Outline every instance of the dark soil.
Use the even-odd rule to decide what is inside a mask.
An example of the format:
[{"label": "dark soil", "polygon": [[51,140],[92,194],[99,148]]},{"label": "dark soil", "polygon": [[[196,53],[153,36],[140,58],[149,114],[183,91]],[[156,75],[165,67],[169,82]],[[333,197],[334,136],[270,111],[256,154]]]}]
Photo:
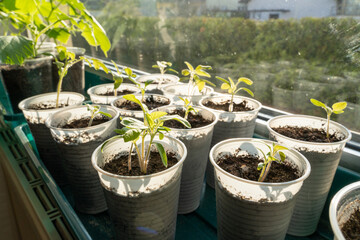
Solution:
[{"label": "dark soil", "polygon": [[[45,102],[47,103],[43,103],[33,104],[29,105],[27,109],[38,110],[42,110],[55,109],[56,107],[56,103],[54,102]],[[70,105],[67,103],[63,104],[65,103],[59,103],[59,108],[66,107]]]},{"label": "dark soil", "polygon": [[[213,121],[208,120],[202,117],[200,114],[196,115],[191,112],[188,115],[188,119],[187,119],[191,125],[192,128],[199,128],[211,124]],[[176,120],[169,120],[171,121],[166,121],[164,124],[164,126],[171,128],[182,129],[187,129],[185,126]],[[173,111],[172,111],[168,114],[172,115],[176,115],[175,114],[182,116],[180,117],[184,117],[185,115],[185,111],[182,109],[177,109]]]},{"label": "dark soil", "polygon": [[[220,103],[215,103],[210,100],[205,103],[204,106],[217,110],[228,111],[230,103],[230,100],[224,101]],[[247,106],[247,101],[245,101],[245,100],[240,103],[236,104],[237,103],[234,103],[233,110],[233,112],[250,111],[255,109]]]},{"label": "dark soil", "polygon": [[[131,164],[132,169],[129,173],[128,168],[128,155],[116,155],[110,162],[106,163],[102,169],[108,172],[119,175],[126,176],[138,176],[145,175],[140,172],[139,162],[136,154],[133,154]],[[150,158],[147,169],[147,175],[159,172],[167,169],[163,164],[160,156],[158,152],[150,152]],[[167,152],[168,164],[168,168],[174,166],[178,161],[175,154],[171,152]]]},{"label": "dark soil", "polygon": [[360,239],[360,209],[355,209],[357,210],[353,213],[351,215],[348,221],[347,220],[341,228],[341,230],[346,240],[356,240]]},{"label": "dark soil", "polygon": [[329,142],[336,142],[344,140],[337,135],[335,134],[330,134],[329,141],[326,137],[326,131],[322,129],[318,129],[303,127],[297,127],[285,126],[283,127],[273,128],[273,130],[287,137],[303,141],[314,142],[326,143]]},{"label": "dark soil", "polygon": [[[117,93],[118,96],[123,95],[132,94],[136,91],[126,90],[128,89],[124,89],[122,90],[118,90]],[[114,92],[115,91],[111,90],[105,93],[99,94],[96,95],[103,96],[114,96]]]},{"label": "dark soil", "polygon": [[[70,129],[77,128],[84,128],[88,127],[89,121],[90,121],[90,117],[85,117],[87,118],[76,119],[69,122],[64,125],[59,126],[57,127],[66,128],[72,128]],[[95,126],[106,122],[110,120],[111,119],[105,116],[98,116],[94,118],[91,126]]]},{"label": "dark soil", "polygon": [[[257,169],[258,163],[263,162],[258,156],[248,155],[235,156],[233,155],[226,155],[217,160],[217,163],[221,168],[235,176],[254,181],[258,181],[261,171]],[[268,175],[265,180],[265,182],[270,182],[275,183],[291,181],[296,179],[300,177],[300,174],[298,170],[286,162],[282,164],[272,161],[270,171]]]},{"label": "dark soil", "polygon": [[[128,100],[120,102],[118,100],[113,104],[117,107],[126,110],[132,110],[141,111],[141,107],[137,104]],[[150,96],[146,97],[145,98],[145,102],[142,102],[149,108],[147,109],[152,110],[159,107],[168,105],[170,102],[171,101],[161,102],[157,102],[151,94]]]}]

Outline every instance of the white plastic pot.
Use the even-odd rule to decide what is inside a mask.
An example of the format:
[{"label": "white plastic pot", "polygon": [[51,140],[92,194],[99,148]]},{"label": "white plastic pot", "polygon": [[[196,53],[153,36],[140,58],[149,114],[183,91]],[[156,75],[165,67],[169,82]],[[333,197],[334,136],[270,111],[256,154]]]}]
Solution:
[{"label": "white plastic pot", "polygon": [[147,75],[143,75],[137,78],[136,80],[142,84],[149,80],[153,80],[153,83],[149,84],[146,89],[147,94],[148,93],[161,94],[163,93],[161,89],[166,86],[178,83],[180,79],[178,76],[171,74],[151,74]]},{"label": "white plastic pot", "polygon": [[[42,94],[31,97],[24,100],[19,103],[19,109],[21,109],[27,121],[34,139],[41,159],[45,165],[52,175],[56,182],[60,185],[64,184],[66,182],[62,164],[61,158],[59,157],[60,153],[57,148],[55,141],[53,141],[50,131],[45,125],[45,122],[48,117],[57,112],[68,107],[54,109],[50,109],[38,110],[29,109],[29,106],[33,104],[44,103],[51,103],[55,104],[57,94],[54,92],[50,93]],[[66,92],[61,92],[59,103],[68,103],[69,107],[76,105],[80,105],[84,100],[84,96],[78,93]]]},{"label": "white plastic pot", "polygon": [[56,142],[58,147],[61,151],[61,155],[65,170],[75,202],[75,208],[80,212],[91,214],[99,213],[105,211],[107,207],[103,191],[96,172],[91,165],[91,156],[94,149],[107,139],[115,135],[114,131],[117,126],[117,119],[120,115],[114,107],[102,105],[99,110],[113,115],[111,120],[94,126],[83,128],[62,128],[65,124],[73,120],[91,116],[86,106],[78,106],[62,110],[52,115],[46,122],[47,127],[49,127],[53,138]]},{"label": "white plastic pot", "polygon": [[356,210],[360,208],[360,181],[353,183],[348,185],[344,187],[338,192],[336,194],[331,201],[329,211],[330,224],[334,233],[334,240],[346,240],[341,230],[344,223],[348,221],[351,215]]},{"label": "white plastic pot", "polygon": [[[114,91],[114,86],[113,82],[108,84],[103,84],[92,87],[87,90],[87,92],[91,99],[92,103],[97,104],[111,104],[111,102],[120,97],[121,97],[121,95],[115,96],[108,96],[100,95],[109,92]],[[131,84],[122,83],[118,89],[116,89],[120,91],[123,90],[128,90],[137,93],[139,92],[138,88],[135,85]]]},{"label": "white plastic pot", "polygon": [[167,96],[172,99],[175,105],[180,105],[183,103],[179,96],[183,98],[188,98],[188,97],[190,93],[190,98],[193,105],[198,105],[200,100],[204,97],[207,96],[211,96],[209,95],[214,94],[214,90],[212,87],[206,86],[204,88],[200,93],[197,87],[195,87],[195,88],[191,86],[189,90],[189,84],[171,84],[173,85],[164,86],[162,89],[164,95]]},{"label": "white plastic pot", "polygon": [[[155,139],[155,142],[161,142],[166,151],[171,151],[177,154],[179,160],[177,164],[161,172],[142,176],[123,176],[110,173],[105,171],[101,168],[104,164],[112,159],[114,155],[121,154],[128,154],[131,143],[122,141],[124,139],[116,139],[110,142],[104,147],[102,152],[100,146],[95,150],[92,156],[92,163],[99,175],[101,183],[105,190],[106,199],[109,209],[109,213],[113,223],[117,237],[117,239],[174,239],[175,235],[178,200],[180,185],[180,180],[183,163],[187,155],[187,151],[185,145],[177,139],[165,136],[164,140]],[[148,142],[149,138],[145,140]]]},{"label": "white plastic pot", "polygon": [[351,140],[351,133],[344,126],[332,121],[330,123],[330,134],[334,133],[339,136],[343,137],[342,141],[330,143],[319,143],[302,141],[290,138],[275,132],[272,128],[287,126],[300,127],[306,127],[318,129],[323,129],[326,125],[326,119],[304,115],[286,115],[272,118],[268,122],[267,126],[270,133],[270,138],[282,144],[297,150],[303,154],[307,158],[311,165],[312,171],[309,177],[304,183],[304,185],[299,195],[291,222],[288,230],[288,234],[299,236],[308,236],[315,232],[326,200],[338,165],[340,160],[343,149],[347,141]]},{"label": "white plastic pot", "polygon": [[[127,101],[127,100],[121,97],[120,97],[111,102],[111,106],[115,107],[119,112],[121,117],[131,117],[139,119],[143,119],[143,111],[141,110],[128,110],[122,109],[118,107],[118,103],[119,105],[123,102]],[[144,97],[145,99],[149,97],[153,97],[156,102],[158,102],[162,103],[167,106],[172,104],[172,102],[170,98],[168,97],[156,94],[145,94]],[[142,94],[134,94],[137,99],[141,101],[142,96],[140,95]]]},{"label": "white plastic pot", "polygon": [[[248,180],[235,176],[227,172],[217,165],[217,159],[228,154],[240,154],[245,153],[262,156],[260,149],[266,154],[269,150],[265,144],[272,145],[273,141],[247,138],[239,138],[235,139],[228,139],[217,144],[210,150],[210,160],[215,169],[215,176],[216,202],[218,226],[218,239],[284,239],[288,225],[290,221],[296,198],[304,180],[310,175],[310,164],[303,155],[294,150],[288,150],[284,151],[288,161],[295,165],[299,170],[301,177],[295,180],[287,182],[277,183],[260,182]],[[236,151],[241,148],[240,152]]]},{"label": "white plastic pot", "polygon": [[[195,107],[199,115],[208,120],[213,121],[206,126],[198,128],[184,129],[179,129],[171,128],[171,131],[167,134],[178,139],[184,143],[188,151],[188,153],[184,163],[181,179],[181,183],[180,192],[178,214],[185,214],[195,211],[199,207],[204,179],[205,171],[207,163],[214,126],[217,122],[218,118],[217,115],[206,109],[201,107]],[[170,113],[177,109],[183,109],[183,106],[175,105],[164,107],[153,110],[156,111],[162,111]]]},{"label": "white plastic pot", "polygon": [[[220,103],[232,98],[228,95],[221,95],[219,96],[215,96],[203,98],[200,102],[200,106],[201,106],[213,112],[217,115],[219,120],[215,126],[212,140],[211,147],[223,140],[231,138],[252,138],[256,124],[257,115],[262,106],[257,100],[241,96],[234,96],[234,103],[240,103],[244,101],[247,101],[249,107],[251,107],[255,110],[248,111],[236,112],[232,112],[217,110],[210,108],[204,106],[209,101],[216,103]],[[214,169],[212,165],[208,162],[206,173],[206,180],[208,185],[214,188]]]}]

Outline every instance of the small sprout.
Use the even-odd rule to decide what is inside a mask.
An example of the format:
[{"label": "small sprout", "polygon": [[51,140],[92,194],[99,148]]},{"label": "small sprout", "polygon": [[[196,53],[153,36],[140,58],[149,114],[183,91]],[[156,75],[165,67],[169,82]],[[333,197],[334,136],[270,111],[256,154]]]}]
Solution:
[{"label": "small sprout", "polygon": [[114,96],[117,96],[117,90],[123,82],[123,78],[121,76],[121,72],[116,63],[112,60],[111,61],[115,67],[117,72],[117,74],[112,73],[114,84]]},{"label": "small sprout", "polygon": [[112,118],[112,115],[111,114],[100,111],[100,106],[98,105],[92,105],[86,104],[87,108],[87,109],[91,114],[90,120],[88,124],[88,126],[89,128],[92,124],[94,118],[99,114],[100,114],[107,117]]},{"label": "small sprout", "polygon": [[193,112],[195,114],[199,113],[198,112],[191,104],[191,103],[187,98],[183,98],[179,96],[180,99],[184,102],[185,114],[184,118],[187,119],[188,117],[189,112]]},{"label": "small sprout", "polygon": [[227,90],[230,95],[231,93],[231,99],[228,112],[232,112],[233,111],[233,107],[234,101],[233,103],[234,95],[241,90],[243,90],[245,91],[253,97],[254,97],[254,95],[252,91],[247,88],[241,87],[242,88],[237,88],[239,84],[239,83],[243,82],[248,85],[252,85],[253,83],[254,82],[249,79],[244,77],[239,78],[236,84],[234,82],[229,76],[228,78],[229,80],[216,76],[216,78],[222,81],[224,83],[221,85],[221,89]]},{"label": "small sprout", "polygon": [[[189,128],[191,127],[189,122],[185,119],[177,115],[169,115],[165,112],[158,111],[150,113],[146,105],[142,104],[133,94],[122,96],[127,100],[137,103],[141,108],[143,112],[144,116],[144,122],[138,120],[133,118],[125,117],[122,119],[121,123],[124,127],[121,129],[114,130],[120,135],[118,135],[108,140],[102,145],[101,149],[103,150],[104,146],[110,141],[115,138],[123,138],[125,142],[131,142],[128,161],[128,170],[131,171],[131,152],[134,147],[138,157],[140,169],[143,174],[147,174],[147,168],[150,156],[151,146],[154,144],[159,152],[164,166],[167,167],[167,158],[165,150],[161,143],[153,143],[155,137],[158,135],[160,140],[164,138],[164,132],[168,132],[171,130],[168,128],[163,126],[164,122],[170,120],[177,120],[185,126]],[[148,134],[150,136],[150,140],[146,147],[145,138]],[[141,139],[141,147],[140,149],[137,143]]]},{"label": "small sprout", "polygon": [[[188,75],[189,80],[188,97],[192,96],[195,89],[197,87],[200,93],[202,91],[206,84],[206,83],[212,86],[216,85],[211,82],[207,80],[199,78],[202,77],[206,77],[210,78],[211,76],[210,74],[205,71],[206,70],[210,70],[213,68],[210,66],[198,65],[194,70],[194,68],[191,64],[185,61],[186,66],[187,64],[188,69],[183,69],[181,74],[187,78]],[[191,91],[192,87],[193,89],[192,93]]]},{"label": "small sprout", "polygon": [[124,70],[126,74],[127,75],[129,80],[135,84],[135,85],[141,92],[142,97],[141,102],[145,102],[145,98],[144,97],[146,89],[147,86],[151,84],[154,80],[149,80],[144,83],[144,86],[140,86],[142,85],[134,79],[136,76],[136,74],[132,72],[132,70],[131,69],[126,67]]},{"label": "small sprout", "polygon": [[310,99],[311,103],[316,106],[323,108],[326,112],[327,116],[327,121],[326,136],[329,142],[330,135],[329,137],[330,119],[331,113],[340,114],[344,112],[343,110],[347,107],[347,102],[338,102],[333,104],[331,108],[323,103],[315,99]]},{"label": "small sprout", "polygon": [[161,75],[161,79],[159,79],[158,88],[160,88],[161,84],[164,80],[164,76],[163,75],[168,71],[169,71],[173,72],[177,74],[179,73],[175,70],[171,68],[172,64],[171,62],[161,61],[157,61],[157,64],[152,66],[154,68],[158,68],[160,71]]},{"label": "small sprout", "polygon": [[[283,146],[279,145],[278,145],[274,143],[273,142],[272,147],[264,143],[269,149],[270,150],[266,155],[261,149],[257,148],[262,154],[264,158],[264,162],[259,163],[257,169],[257,170],[261,170],[261,172],[258,181],[260,182],[264,182],[269,172],[271,165],[272,162],[275,161],[282,163],[285,161],[286,157],[284,153],[280,150],[287,150],[289,149]],[[279,154],[280,158],[280,159],[276,157],[277,152]]]}]

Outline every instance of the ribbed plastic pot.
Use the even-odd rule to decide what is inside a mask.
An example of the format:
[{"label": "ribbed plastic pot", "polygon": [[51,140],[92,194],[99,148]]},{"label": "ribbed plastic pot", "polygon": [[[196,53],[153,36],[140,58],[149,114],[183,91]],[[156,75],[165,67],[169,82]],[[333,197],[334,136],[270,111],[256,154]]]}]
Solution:
[{"label": "ribbed plastic pot", "polygon": [[287,115],[271,118],[266,125],[270,133],[268,137],[280,143],[295,149],[302,153],[309,161],[312,167],[312,171],[309,177],[304,183],[304,185],[299,195],[292,219],[288,230],[288,234],[299,236],[308,236],[315,232],[326,200],[338,165],[340,160],[343,149],[347,141],[351,140],[351,133],[344,126],[332,121],[330,123],[330,134],[334,133],[339,136],[343,137],[342,141],[331,143],[318,143],[302,141],[283,136],[272,129],[273,128],[284,126],[305,127],[323,129],[326,124],[326,119],[304,115]]},{"label": "ribbed plastic pot", "polygon": [[146,93],[160,94],[164,94],[163,93],[161,89],[166,86],[178,83],[180,79],[178,76],[171,74],[151,74],[147,75],[143,75],[136,79],[139,83],[144,83],[149,80],[153,80],[153,83],[149,84],[146,89]]},{"label": "ribbed plastic pot", "polygon": [[335,195],[331,201],[329,210],[329,214],[330,222],[334,235],[334,240],[346,240],[341,230],[343,226],[349,219],[352,214],[356,210],[360,208],[360,181],[353,183],[348,185],[344,187]]},{"label": "ribbed plastic pot", "polygon": [[[234,103],[240,103],[245,100],[247,101],[249,106],[255,109],[251,111],[237,112],[230,112],[217,110],[205,107],[205,105],[208,101],[212,101],[216,103],[220,103],[224,101],[229,100],[231,97],[227,95],[221,95],[219,96],[215,96],[203,98],[200,102],[200,106],[204,107],[210,111],[214,112],[218,117],[218,121],[215,126],[212,140],[211,147],[223,140],[231,138],[251,138],[253,135],[256,123],[257,115],[262,106],[261,103],[254,99],[249,98],[240,96],[234,96]],[[207,183],[210,187],[214,188],[214,169],[212,165],[209,160],[207,165],[206,172],[206,179]]]},{"label": "ribbed plastic pot", "polygon": [[[59,186],[60,185],[64,185],[66,183],[66,179],[60,154],[55,142],[52,137],[49,129],[45,126],[45,122],[48,117],[57,112],[65,108],[39,110],[35,110],[29,109],[29,106],[33,104],[44,103],[50,102],[55,103],[56,99],[56,93],[45,93],[47,94],[42,94],[31,97],[24,100],[19,103],[19,107],[23,112],[35,141],[37,149],[39,153],[41,159]],[[67,103],[71,106],[76,105],[80,105],[85,99],[83,95],[77,93],[67,92],[61,92],[59,103]]]},{"label": "ribbed plastic pot", "polygon": [[9,96],[14,113],[21,113],[21,109],[18,108],[18,104],[23,100],[30,97],[41,94],[51,92],[53,91],[52,74],[52,63],[53,57],[49,56],[44,57],[40,57],[38,58],[25,60],[24,64],[20,66],[16,65],[0,64],[0,70],[2,75],[2,79]]},{"label": "ribbed plastic pot", "polygon": [[[183,214],[189,213],[194,211],[199,207],[203,185],[205,172],[207,163],[214,126],[217,122],[218,118],[217,115],[206,109],[201,107],[194,107],[204,119],[211,120],[212,123],[204,127],[188,129],[179,129],[171,128],[169,135],[178,139],[184,143],[187,149],[188,153],[183,166],[180,191],[178,213]],[[159,108],[153,111],[162,111],[170,113],[177,109],[183,109],[183,106],[173,105],[171,106]]]},{"label": "ribbed plastic pot", "polygon": [[[245,138],[239,138],[237,139],[228,139],[217,144],[210,150],[210,160],[215,169],[216,182],[215,183],[218,239],[270,239],[279,240],[285,238],[288,225],[290,221],[297,195],[304,181],[310,174],[310,165],[304,156],[297,151],[293,150],[288,150],[284,151],[289,161],[296,166],[301,174],[301,177],[292,181],[280,183],[270,183],[247,180],[233,175],[220,168],[216,163],[218,158],[226,154],[235,154],[240,147],[241,151],[237,154],[247,153],[253,155],[261,155],[259,148],[266,154],[268,151],[268,147],[257,139]],[[272,145],[272,141],[266,140],[265,143]]]},{"label": "ribbed plastic pot", "polygon": [[107,207],[104,195],[97,173],[92,166],[91,161],[91,156],[95,148],[99,146],[102,142],[115,135],[115,131],[117,124],[117,120],[119,114],[114,107],[102,105],[100,111],[106,112],[112,115],[112,119],[104,123],[90,127],[73,129],[71,128],[62,128],[64,124],[74,119],[78,119],[91,116],[87,110],[87,106],[79,106],[65,109],[54,114],[46,121],[46,125],[50,128],[51,133],[61,152],[62,159],[64,163],[65,172],[68,179],[75,203],[75,209],[82,213],[93,214],[99,213],[105,211]]},{"label": "ribbed plastic pot", "polygon": [[[122,109],[118,107],[121,103],[126,101],[128,101],[121,97],[120,97],[111,102],[111,106],[115,107],[119,112],[121,117],[131,117],[139,119],[143,119],[143,111],[141,110],[128,110]],[[145,98],[153,97],[156,102],[165,103],[163,104],[167,106],[172,104],[171,98],[164,96],[156,94],[144,94]],[[141,94],[134,94],[137,99],[141,100],[142,97]]]},{"label": "ribbed plastic pot", "polygon": [[169,97],[170,98],[171,98],[175,105],[180,105],[183,103],[179,96],[183,98],[188,98],[190,92],[190,98],[193,105],[199,105],[200,100],[204,97],[207,96],[214,94],[214,90],[212,87],[206,86],[204,88],[200,93],[196,86],[195,90],[194,87],[190,87],[190,91],[189,90],[189,85],[187,84],[171,84],[173,85],[164,86],[162,89],[164,95]]},{"label": "ribbed plastic pot", "polygon": [[[100,95],[106,93],[110,91],[114,91],[114,86],[113,82],[108,84],[102,84],[92,87],[87,90],[87,92],[91,99],[92,103],[97,104],[103,104],[110,105],[112,101],[113,101],[118,98],[122,96],[121,95],[115,96],[108,96]],[[131,84],[122,83],[118,89],[119,91],[123,90],[127,90],[132,91],[137,94],[139,91],[137,87],[135,85]]]},{"label": "ribbed plastic pot", "polygon": [[[161,140],[155,139],[156,142],[161,142],[166,151],[172,151],[177,154],[179,160],[177,164],[161,172],[142,176],[124,176],[112,174],[101,169],[114,155],[121,153],[128,154],[131,142],[126,143],[121,139],[117,139],[107,144],[101,153],[100,146],[95,150],[92,156],[92,163],[94,167],[98,172],[101,183],[105,190],[106,199],[109,209],[109,213],[115,229],[117,239],[174,239],[175,235],[179,192],[182,166],[187,154],[186,146],[176,138],[166,137]],[[147,137],[146,141],[150,140]]]}]

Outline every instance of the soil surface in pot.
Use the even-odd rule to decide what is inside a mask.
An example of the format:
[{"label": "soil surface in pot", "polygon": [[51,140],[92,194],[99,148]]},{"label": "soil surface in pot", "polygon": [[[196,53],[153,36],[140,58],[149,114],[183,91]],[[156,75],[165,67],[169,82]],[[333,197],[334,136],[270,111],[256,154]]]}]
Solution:
[{"label": "soil surface in pot", "polygon": [[326,131],[322,129],[317,129],[305,127],[301,127],[283,126],[285,127],[271,128],[276,132],[285,136],[291,138],[298,140],[312,142],[318,142],[322,143],[335,142],[341,141],[345,138],[341,138],[336,134],[331,134],[329,135],[329,139],[327,139],[326,135]]},{"label": "soil surface in pot", "polygon": [[[235,176],[254,181],[258,181],[261,171],[257,169],[258,164],[264,161],[257,156],[251,155],[242,155],[238,156],[232,155],[225,155],[220,158],[216,161],[219,166],[226,171]],[[298,170],[293,166],[286,162],[284,163],[272,162],[270,170],[264,182],[270,182],[275,183],[291,181],[296,179],[301,176]]]},{"label": "soil surface in pot", "polygon": [[356,240],[360,239],[360,209],[355,209],[357,210],[353,213],[351,215],[348,221],[345,222],[341,229],[342,232],[346,240]]},{"label": "soil surface in pot", "polygon": [[[131,159],[131,171],[128,170],[128,155],[118,154],[113,157],[113,159],[106,163],[102,168],[104,170],[111,173],[124,176],[139,176],[144,175],[140,170],[138,158],[136,154],[132,154]],[[150,153],[150,159],[148,163],[147,170],[147,175],[163,171],[173,166],[178,162],[178,160],[175,153],[171,152],[167,152],[168,164],[167,168],[164,166],[160,156],[158,152],[152,151]]]},{"label": "soil surface in pot", "polygon": [[[88,127],[89,121],[90,121],[90,117],[83,117],[85,118],[71,120],[71,121],[63,125],[59,125],[58,127],[65,128],[71,128],[69,129],[78,128],[84,128]],[[104,116],[98,116],[94,118],[91,126],[95,126],[106,122],[110,120],[111,118]]]},{"label": "soil surface in pot", "polygon": [[[122,95],[131,94],[132,94],[136,91],[126,90],[128,89],[124,89],[122,90],[118,90],[117,93],[118,96]],[[114,96],[114,90],[109,90],[109,91],[105,93],[97,94],[95,95],[104,96]]]},{"label": "soil surface in pot", "polygon": [[[203,105],[209,108],[216,109],[214,110],[228,111],[230,103],[230,100],[228,100],[218,103],[214,103],[213,101],[209,100]],[[245,100],[240,103],[234,103],[233,108],[233,112],[250,111],[255,109],[253,108],[248,106],[248,102]]]},{"label": "soil surface in pot", "polygon": [[[165,101],[156,101],[156,99],[151,95],[146,97],[145,96],[145,100],[143,103],[147,106],[149,110],[152,110],[159,107],[169,105],[170,103],[170,101],[169,100]],[[121,101],[115,101],[114,105],[119,108],[126,110],[131,110],[140,111],[142,110],[140,106],[137,104],[133,102],[126,100],[126,101],[119,102]]]},{"label": "soil surface in pot", "polygon": [[[187,119],[191,125],[192,128],[197,128],[205,126],[211,124],[213,121],[203,118],[200,114],[193,114],[191,111],[188,115],[188,119]],[[169,120],[164,123],[164,126],[171,128],[182,129],[189,129],[176,120]],[[182,109],[177,109],[175,110],[174,110],[169,113],[170,115],[174,115],[176,114],[182,117],[186,116],[185,115],[185,111]]]},{"label": "soil surface in pot", "polygon": [[[56,107],[56,103],[54,102],[44,102],[46,103],[42,103],[32,104],[27,107],[27,109],[34,110],[42,110],[55,109]],[[66,107],[70,105],[66,103],[65,104],[63,103],[59,103],[59,108]]]}]

